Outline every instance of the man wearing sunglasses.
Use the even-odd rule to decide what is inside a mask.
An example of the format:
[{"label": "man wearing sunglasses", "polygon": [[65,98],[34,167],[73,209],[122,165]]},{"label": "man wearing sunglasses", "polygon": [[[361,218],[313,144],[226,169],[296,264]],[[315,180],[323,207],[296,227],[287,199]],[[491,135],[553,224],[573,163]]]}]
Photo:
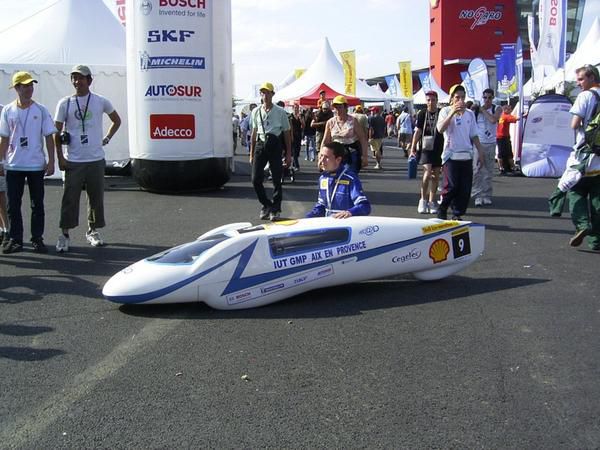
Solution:
[{"label": "man wearing sunglasses", "polygon": [[474,110],[477,123],[479,140],[483,150],[483,160],[480,162],[479,169],[474,172],[473,181],[472,196],[476,207],[492,204],[492,181],[495,165],[496,141],[496,131],[497,125],[501,112],[501,108],[497,108],[493,103],[494,93],[492,89],[488,88],[483,91],[483,104]]}]

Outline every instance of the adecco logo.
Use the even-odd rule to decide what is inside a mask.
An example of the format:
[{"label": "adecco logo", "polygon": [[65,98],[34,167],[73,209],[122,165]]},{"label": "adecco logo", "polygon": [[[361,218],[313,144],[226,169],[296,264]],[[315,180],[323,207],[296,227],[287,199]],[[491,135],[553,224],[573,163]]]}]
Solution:
[{"label": "adecco logo", "polygon": [[192,114],[150,114],[150,139],[195,139],[195,116]]},{"label": "adecco logo", "polygon": [[459,19],[473,19],[473,22],[470,28],[472,30],[479,26],[485,25],[489,21],[493,20],[497,21],[502,19],[503,14],[501,11],[489,10],[483,6],[475,10],[462,10],[459,14]]}]

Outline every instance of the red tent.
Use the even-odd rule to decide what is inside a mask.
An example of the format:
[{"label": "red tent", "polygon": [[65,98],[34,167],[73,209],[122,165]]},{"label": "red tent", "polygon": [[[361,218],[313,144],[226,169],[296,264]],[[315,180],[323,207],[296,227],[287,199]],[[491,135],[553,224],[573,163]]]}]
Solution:
[{"label": "red tent", "polygon": [[349,106],[355,106],[361,104],[360,98],[349,95],[342,94],[334,90],[324,83],[322,83],[316,86],[315,86],[307,92],[299,97],[291,101],[288,101],[288,103],[297,103],[303,106],[317,107],[317,101],[319,98],[319,92],[323,90],[326,92],[326,97],[330,102],[338,95],[344,95],[346,98]]}]

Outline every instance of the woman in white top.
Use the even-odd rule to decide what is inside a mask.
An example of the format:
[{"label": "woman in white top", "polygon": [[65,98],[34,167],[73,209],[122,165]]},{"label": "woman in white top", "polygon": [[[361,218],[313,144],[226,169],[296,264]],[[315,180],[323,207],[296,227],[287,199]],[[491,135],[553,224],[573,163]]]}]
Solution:
[{"label": "woman in white top", "polygon": [[348,113],[348,105],[347,100],[343,95],[339,95],[334,98],[332,103],[337,114],[327,121],[321,148],[331,142],[338,142],[344,145],[347,151],[346,163],[350,169],[356,173],[368,165],[367,140],[364,130],[356,118]]}]

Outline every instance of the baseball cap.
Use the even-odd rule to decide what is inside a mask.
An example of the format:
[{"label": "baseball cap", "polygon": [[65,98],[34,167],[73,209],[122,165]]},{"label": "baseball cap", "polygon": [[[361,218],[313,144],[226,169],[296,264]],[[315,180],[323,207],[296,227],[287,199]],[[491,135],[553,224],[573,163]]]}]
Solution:
[{"label": "baseball cap", "polygon": [[32,83],[37,83],[38,81],[34,79],[30,73],[25,71],[18,71],[13,75],[12,80],[11,86],[8,88],[14,88],[17,84],[22,84],[26,85]]},{"label": "baseball cap", "polygon": [[425,93],[425,96],[433,96],[437,98],[438,97],[438,93],[436,91],[430,90]]},{"label": "baseball cap", "polygon": [[72,68],[70,73],[72,74],[74,73],[78,73],[84,76],[90,76],[92,75],[91,71],[89,67],[84,65],[77,65]]},{"label": "baseball cap", "polygon": [[455,84],[453,85],[452,85],[449,91],[450,98],[451,96],[452,98],[456,90],[460,90],[464,92],[465,92],[465,88],[460,84]]},{"label": "baseball cap", "polygon": [[347,106],[347,99],[342,95],[337,95],[333,100],[332,104],[336,105],[337,104],[346,104]]},{"label": "baseball cap", "polygon": [[274,87],[272,83],[268,82],[264,82],[261,86],[259,90],[259,91],[266,90],[271,92],[274,93]]},{"label": "baseball cap", "polygon": [[363,113],[363,111],[364,111],[362,106],[361,105],[357,105],[354,110],[355,112],[359,113]]}]

